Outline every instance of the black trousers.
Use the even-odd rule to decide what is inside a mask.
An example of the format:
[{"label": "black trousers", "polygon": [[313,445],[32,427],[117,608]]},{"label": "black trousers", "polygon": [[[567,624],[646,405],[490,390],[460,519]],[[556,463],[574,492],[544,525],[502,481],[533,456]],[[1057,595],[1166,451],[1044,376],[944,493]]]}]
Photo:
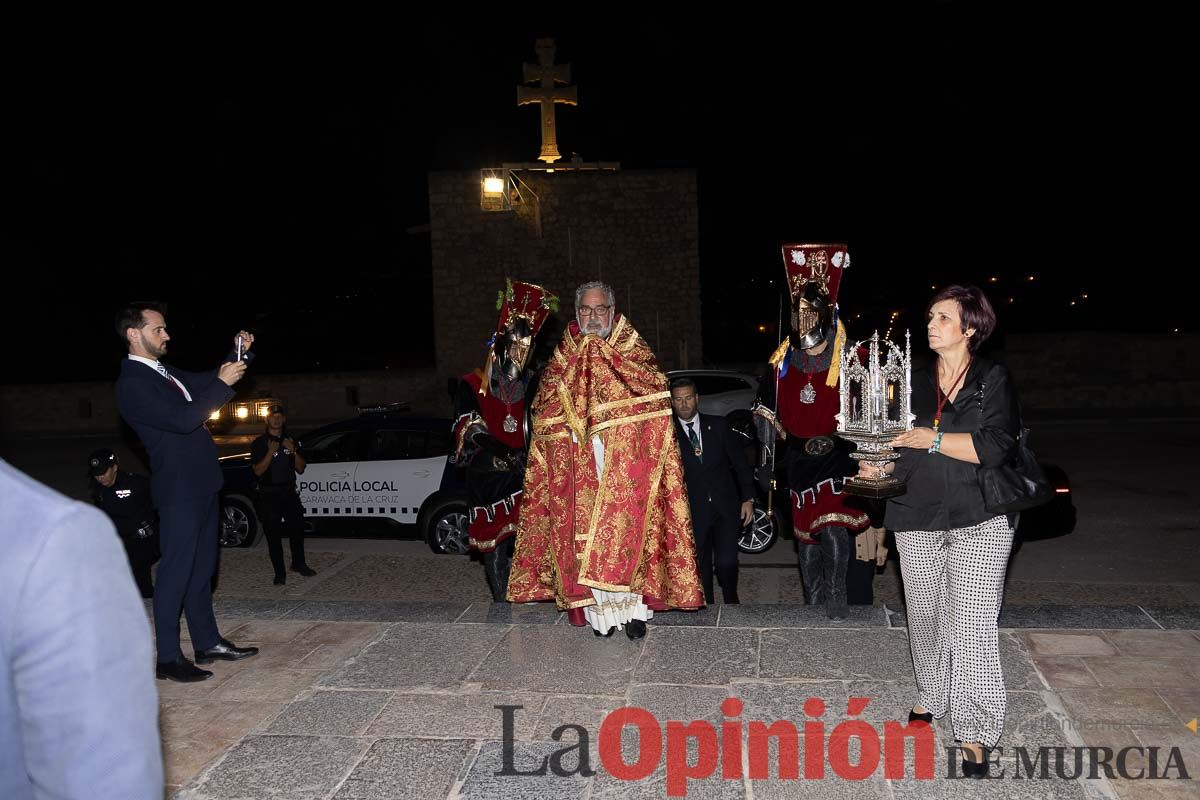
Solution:
[{"label": "black trousers", "polygon": [[848,559],[846,583],[847,595],[847,600],[850,605],[873,605],[873,582],[876,571],[876,565],[874,561],[860,561],[850,552]]},{"label": "black trousers", "polygon": [[824,605],[830,613],[845,613],[847,602],[847,560],[853,560],[850,551],[853,547],[853,541],[845,527],[830,525],[820,529],[817,544],[798,543],[799,564],[802,580],[810,605]]},{"label": "black trousers", "polygon": [[259,491],[258,511],[260,520],[263,524],[270,558],[276,577],[286,577],[286,569],[281,541],[283,536],[288,536],[290,543],[292,569],[307,567],[304,550],[303,507],[296,492],[273,492]]},{"label": "black trousers", "polygon": [[174,662],[182,657],[179,641],[179,620],[181,608],[186,618],[193,646],[198,650],[207,649],[217,645],[220,638],[211,600],[211,584],[217,561],[218,547],[218,496],[214,494],[182,499],[159,508],[162,556],[157,575],[157,584],[153,601],[158,662]]},{"label": "black trousers", "polygon": [[122,537],[122,543],[126,552],[132,573],[142,598],[152,598],[154,593],[151,575],[151,567],[160,557],[159,535],[155,534],[147,538],[129,537]]},{"label": "black trousers", "polygon": [[721,515],[709,514],[701,521],[697,516],[692,519],[698,568],[707,604],[715,603],[714,588],[714,561],[716,577],[722,588],[724,603],[737,603],[738,563],[737,541],[740,529],[740,519],[736,516],[729,518]]}]

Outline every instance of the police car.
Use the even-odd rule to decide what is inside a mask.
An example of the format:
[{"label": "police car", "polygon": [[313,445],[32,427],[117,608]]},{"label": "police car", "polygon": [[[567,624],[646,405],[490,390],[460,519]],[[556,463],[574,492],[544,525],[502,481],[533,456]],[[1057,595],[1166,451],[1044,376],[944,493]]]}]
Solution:
[{"label": "police car", "polygon": [[[437,553],[467,553],[468,503],[456,469],[447,461],[453,445],[448,418],[413,416],[397,405],[360,409],[360,416],[331,424],[298,437],[307,463],[304,473],[296,476],[297,490],[312,530],[319,530],[326,521],[386,522],[417,526],[417,532]],[[220,541],[223,547],[251,546],[262,532],[254,505],[255,479],[247,453],[221,458],[225,479],[222,500]]]}]

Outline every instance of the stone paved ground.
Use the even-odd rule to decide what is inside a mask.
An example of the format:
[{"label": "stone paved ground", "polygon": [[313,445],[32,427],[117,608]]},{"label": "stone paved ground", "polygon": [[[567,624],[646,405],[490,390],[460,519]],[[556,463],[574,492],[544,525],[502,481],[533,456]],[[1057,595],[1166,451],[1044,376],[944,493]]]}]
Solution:
[{"label": "stone paved ground", "polygon": [[[666,798],[666,751],[641,781],[621,780],[602,764],[599,738],[604,715],[625,705],[642,708],[665,722],[709,720],[718,732],[723,721],[760,722],[822,720],[827,734],[848,717],[850,697],[870,699],[859,717],[881,730],[884,721],[904,718],[913,701],[912,671],[902,609],[880,581],[880,606],[855,608],[847,622],[830,622],[818,611],[759,590],[755,603],[657,615],[645,640],[600,639],[570,626],[552,606],[491,604],[476,565],[467,559],[424,555],[417,549],[396,555],[314,552],[319,575],[273,588],[263,550],[225,552],[216,606],[224,634],[240,644],[257,643],[261,655],[241,662],[215,664],[213,679],[192,685],[159,682],[168,795],[191,799],[270,798]],[[1095,593],[1090,604],[1065,585],[1042,597],[1011,588],[1000,635],[1010,707],[999,761],[1007,777],[980,784],[947,779],[945,751],[936,751],[936,779],[918,781],[910,742],[903,777],[887,778],[882,765],[864,780],[843,780],[827,765],[824,779],[780,779],[778,747],[769,748],[770,774],[763,779],[723,778],[720,757],[712,777],[686,781],[688,798],[881,797],[1183,798],[1200,796],[1195,780],[1017,779],[1018,747],[1131,747],[1127,769],[1149,768],[1149,747],[1158,747],[1157,768],[1161,773],[1174,746],[1192,777],[1200,770],[1200,738],[1185,726],[1200,710],[1200,604],[1188,604],[1196,587],[1182,585]],[[505,775],[504,715],[495,706],[511,706],[511,771],[531,772],[556,753],[562,772],[578,772],[580,749],[574,724],[587,732],[590,775]],[[636,736],[629,730],[620,747],[627,763],[637,763]],[[954,742],[946,719],[933,727],[938,748]],[[721,715],[727,697],[741,701],[741,716]],[[804,711],[808,699],[820,698],[825,712],[816,718]],[[801,735],[795,762],[804,774],[805,750]],[[743,752],[741,775],[749,774],[748,742]]]}]

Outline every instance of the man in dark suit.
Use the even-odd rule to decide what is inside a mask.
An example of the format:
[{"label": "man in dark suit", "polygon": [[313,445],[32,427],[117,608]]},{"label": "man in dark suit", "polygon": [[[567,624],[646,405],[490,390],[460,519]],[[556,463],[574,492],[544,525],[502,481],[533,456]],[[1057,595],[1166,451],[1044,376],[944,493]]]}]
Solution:
[{"label": "man in dark suit", "polygon": [[716,573],[726,605],[739,603],[737,592],[738,562],[737,541],[740,529],[752,520],[754,494],[751,469],[744,453],[722,417],[699,414],[696,387],[692,379],[682,378],[671,383],[671,400],[676,422],[675,429],[680,447],[692,517],[697,560],[706,601],[710,605],[714,603],[714,554]]},{"label": "man in dark suit", "polygon": [[[151,303],[133,303],[122,309],[117,318],[116,331],[128,348],[128,358],[123,361],[115,390],[119,413],[138,435],[150,456],[152,498],[159,512],[161,556],[154,599],[154,613],[157,649],[157,678],[188,682],[203,680],[212,675],[183,657],[179,642],[179,619],[181,608],[186,617],[197,663],[209,663],[215,659],[236,660],[257,654],[257,648],[239,648],[219,635],[211,600],[211,581],[217,564],[218,493],[224,483],[215,445],[204,424],[211,414],[235,395],[231,387],[243,376],[247,364],[232,353],[217,371],[194,374],[173,368],[169,370],[158,360],[166,353],[169,337],[161,306]],[[244,331],[238,334],[245,349],[252,345],[254,336]]]}]

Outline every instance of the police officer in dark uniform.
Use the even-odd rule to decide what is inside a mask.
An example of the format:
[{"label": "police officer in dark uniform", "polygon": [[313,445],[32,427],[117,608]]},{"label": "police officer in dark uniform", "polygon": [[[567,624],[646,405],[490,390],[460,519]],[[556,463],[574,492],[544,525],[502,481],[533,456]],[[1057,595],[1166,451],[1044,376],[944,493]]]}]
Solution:
[{"label": "police officer in dark uniform", "polygon": [[136,584],[143,598],[153,598],[151,567],[160,557],[159,538],[157,531],[157,518],[151,503],[150,482],[146,477],[119,469],[118,459],[111,449],[99,449],[90,454],[88,463],[89,489],[93,503],[110,518],[117,530],[125,549]]},{"label": "police officer in dark uniform", "polygon": [[258,515],[263,525],[271,561],[275,571],[274,585],[282,585],[287,581],[281,539],[286,533],[291,541],[291,569],[307,577],[317,573],[306,565],[304,549],[303,508],[296,490],[295,475],[305,472],[305,460],[285,428],[286,418],[281,409],[273,408],[267,419],[266,433],[256,439],[251,446],[251,466],[258,479]]}]

